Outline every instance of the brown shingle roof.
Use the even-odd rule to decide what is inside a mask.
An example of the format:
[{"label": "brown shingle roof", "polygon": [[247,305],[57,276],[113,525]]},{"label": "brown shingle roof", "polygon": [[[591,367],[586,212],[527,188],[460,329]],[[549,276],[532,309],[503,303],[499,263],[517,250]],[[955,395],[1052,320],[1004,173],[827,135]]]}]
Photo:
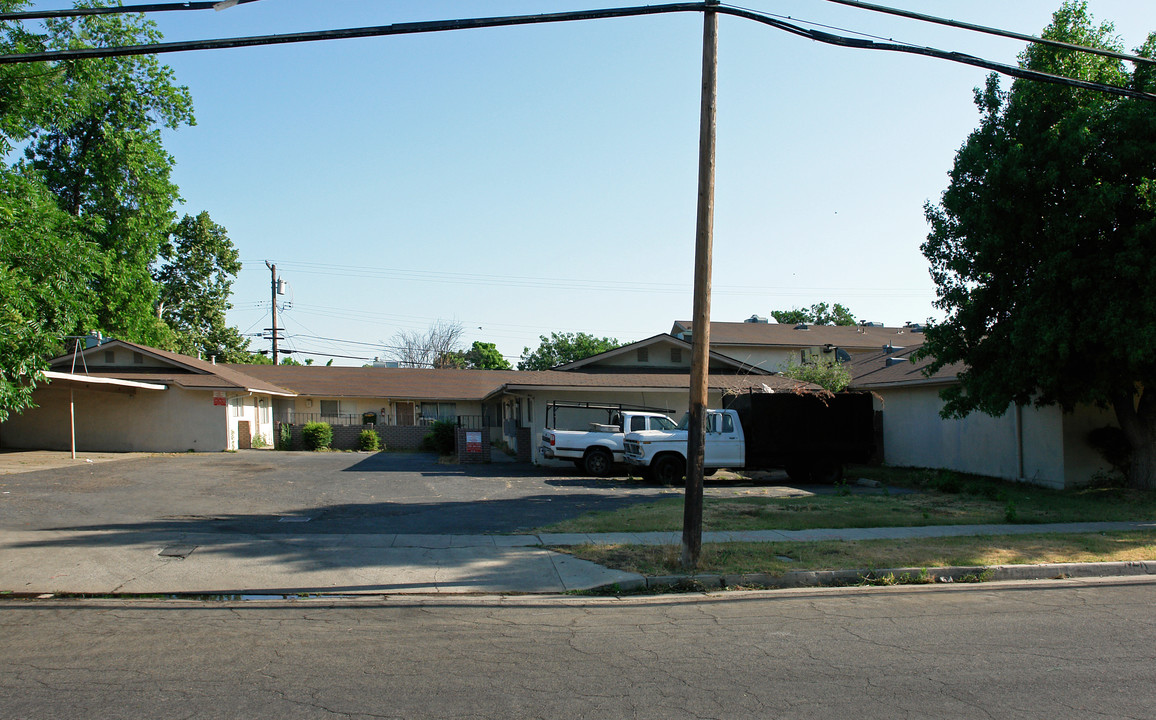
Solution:
[{"label": "brown shingle roof", "polygon": [[[122,340],[111,340],[95,348],[88,349],[98,351],[115,346],[121,346],[163,360],[176,366],[172,368],[143,367],[139,369],[127,367],[117,368],[100,367],[87,373],[95,377],[116,378],[171,385],[197,390],[245,390],[280,395],[292,395],[286,389],[244,373],[235,366],[217,364],[192,357]],[[66,355],[52,361],[51,365],[54,369],[71,368],[72,355]]]},{"label": "brown shingle roof", "polygon": [[[349,367],[235,365],[239,370],[302,395],[326,397],[362,397],[441,400],[482,400],[505,389],[560,388],[592,389],[672,389],[689,387],[689,375],[679,373],[589,373],[569,371],[523,371]],[[713,389],[743,389],[765,385],[776,390],[785,390],[807,386],[791,379],[766,375],[711,375],[709,383]]]},{"label": "brown shingle roof", "polygon": [[259,365],[229,365],[239,371],[304,395],[328,397],[361,397],[444,400],[464,400],[484,398],[515,375],[522,374],[515,371],[362,367]]},{"label": "brown shingle roof", "polygon": [[923,371],[931,362],[930,357],[912,362],[911,355],[919,348],[913,347],[889,353],[882,351],[875,353],[854,356],[850,364],[852,376],[851,389],[862,389],[883,388],[906,385],[921,385],[944,384],[954,382],[959,371],[963,368],[962,364],[954,364],[943,368],[930,378],[926,377]]},{"label": "brown shingle roof", "polygon": [[[805,331],[788,324],[760,323],[710,322],[710,341],[712,347],[747,345],[779,347],[810,347],[830,344],[844,349],[857,351],[881,348],[886,345],[905,347],[922,345],[923,335],[908,328],[864,326],[832,326],[810,325]],[[672,334],[693,330],[692,323],[688,321],[675,322]]]}]

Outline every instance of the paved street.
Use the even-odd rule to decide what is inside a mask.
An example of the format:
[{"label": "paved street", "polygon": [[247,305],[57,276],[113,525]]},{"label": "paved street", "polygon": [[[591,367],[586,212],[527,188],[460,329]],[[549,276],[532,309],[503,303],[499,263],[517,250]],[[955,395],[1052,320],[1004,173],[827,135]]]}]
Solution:
[{"label": "paved street", "polygon": [[562,597],[455,597],[217,603],[62,600],[0,603],[0,642],[6,670],[0,674],[0,717],[11,718],[351,718],[616,718],[678,720],[685,718],[1013,718],[1020,719],[1151,718],[1156,702],[1156,583],[1145,581],[1066,581],[999,585],[836,589],[614,599]]}]

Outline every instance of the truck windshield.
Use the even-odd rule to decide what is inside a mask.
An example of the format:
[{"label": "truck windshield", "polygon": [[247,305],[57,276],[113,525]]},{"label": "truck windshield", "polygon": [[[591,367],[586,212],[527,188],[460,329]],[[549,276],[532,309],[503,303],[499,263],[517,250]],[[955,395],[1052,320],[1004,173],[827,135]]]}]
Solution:
[{"label": "truck windshield", "polygon": [[651,429],[668,431],[676,428],[676,423],[665,417],[651,417]]},{"label": "truck windshield", "polygon": [[[688,413],[683,415],[678,424],[676,429],[683,430],[689,430],[689,425],[690,415]],[[706,414],[705,421],[708,431],[714,427],[713,422],[713,417],[719,413],[714,412],[709,412]],[[733,431],[733,425],[731,429]]]}]

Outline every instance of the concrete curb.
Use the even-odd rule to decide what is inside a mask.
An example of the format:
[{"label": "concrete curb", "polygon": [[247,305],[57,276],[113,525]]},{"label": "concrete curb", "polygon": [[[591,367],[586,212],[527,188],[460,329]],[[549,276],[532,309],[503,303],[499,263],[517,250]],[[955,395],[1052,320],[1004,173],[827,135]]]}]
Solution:
[{"label": "concrete curb", "polygon": [[989,582],[1104,577],[1156,576],[1156,561],[1136,561],[1132,562],[1066,563],[1025,565],[963,566],[932,568],[903,568],[818,571],[792,571],[779,576],[762,573],[724,575],[710,574],[646,576],[624,582],[608,584],[592,589],[606,591],[617,589],[623,591],[668,588],[703,591],[730,588],[784,589],[793,588],[896,584],[933,584],[963,582]]}]

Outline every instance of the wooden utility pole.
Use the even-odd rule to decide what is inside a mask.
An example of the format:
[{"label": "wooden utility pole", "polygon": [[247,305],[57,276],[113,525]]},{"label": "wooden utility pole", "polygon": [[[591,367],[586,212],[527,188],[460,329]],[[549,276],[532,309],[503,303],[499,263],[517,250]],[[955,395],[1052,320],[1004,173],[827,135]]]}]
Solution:
[{"label": "wooden utility pole", "polygon": [[279,351],[278,340],[279,342],[277,315],[277,304],[278,284],[276,272],[276,265],[264,262],[271,271],[272,278],[271,283],[271,290],[272,336],[272,361],[274,365],[279,364]]},{"label": "wooden utility pole", "polygon": [[692,349],[684,521],[681,557],[681,564],[684,569],[695,569],[700,561],[702,538],[704,457],[709,374],[711,271],[712,262],[717,81],[717,13],[713,8],[719,0],[706,0],[704,18],[698,188],[692,333]]}]

